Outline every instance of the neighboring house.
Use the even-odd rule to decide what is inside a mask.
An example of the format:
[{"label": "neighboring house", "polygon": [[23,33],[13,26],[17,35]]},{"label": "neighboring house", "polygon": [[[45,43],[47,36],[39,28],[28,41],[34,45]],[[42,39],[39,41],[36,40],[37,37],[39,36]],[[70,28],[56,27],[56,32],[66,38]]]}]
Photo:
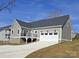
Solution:
[{"label": "neighboring house", "polygon": [[10,39],[11,37],[10,42],[12,43],[16,43],[14,42],[18,43],[21,43],[23,41],[21,40],[28,42],[30,37],[31,41],[35,39],[39,40],[40,41],[52,41],[58,43],[62,41],[72,41],[71,36],[71,24],[69,15],[64,15],[66,16],[63,16],[52,18],[42,20],[26,23],[28,22],[21,21],[16,19],[11,26],[11,32],[10,36],[11,34]]},{"label": "neighboring house", "polygon": [[11,38],[10,37],[11,32],[10,34],[11,30],[11,25],[3,27],[0,28],[0,40],[3,41],[7,41]]}]

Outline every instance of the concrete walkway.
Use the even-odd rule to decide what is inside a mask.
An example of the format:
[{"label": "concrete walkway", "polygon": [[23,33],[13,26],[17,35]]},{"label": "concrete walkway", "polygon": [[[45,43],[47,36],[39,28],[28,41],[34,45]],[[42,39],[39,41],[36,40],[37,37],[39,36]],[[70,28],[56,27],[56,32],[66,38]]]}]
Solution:
[{"label": "concrete walkway", "polygon": [[56,44],[56,41],[55,43],[51,41],[52,42],[46,42],[42,41],[44,42],[40,41],[38,42],[36,42],[23,45],[4,45],[0,46],[0,58],[23,58],[33,52],[40,49],[50,46]]}]

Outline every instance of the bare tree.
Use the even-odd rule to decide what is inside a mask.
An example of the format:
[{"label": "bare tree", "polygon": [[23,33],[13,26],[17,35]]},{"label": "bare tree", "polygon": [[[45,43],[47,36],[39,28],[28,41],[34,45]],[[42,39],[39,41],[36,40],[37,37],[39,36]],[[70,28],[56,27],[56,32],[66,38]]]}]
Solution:
[{"label": "bare tree", "polygon": [[10,8],[14,5],[15,1],[16,0],[0,0],[0,11],[5,10],[6,9],[10,11]]}]

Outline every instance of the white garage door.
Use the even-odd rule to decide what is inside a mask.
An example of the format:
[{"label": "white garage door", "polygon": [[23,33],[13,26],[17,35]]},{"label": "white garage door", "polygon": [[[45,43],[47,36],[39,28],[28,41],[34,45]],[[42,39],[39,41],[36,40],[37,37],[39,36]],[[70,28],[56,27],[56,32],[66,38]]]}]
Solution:
[{"label": "white garage door", "polygon": [[56,32],[54,33],[41,33],[40,36],[40,41],[49,41],[58,42],[58,33]]}]

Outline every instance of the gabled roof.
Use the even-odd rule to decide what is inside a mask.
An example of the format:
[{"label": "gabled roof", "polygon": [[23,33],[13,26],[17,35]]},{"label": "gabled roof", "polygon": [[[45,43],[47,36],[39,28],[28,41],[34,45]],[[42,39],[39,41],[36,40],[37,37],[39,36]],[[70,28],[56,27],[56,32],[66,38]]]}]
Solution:
[{"label": "gabled roof", "polygon": [[[64,15],[66,16],[54,17],[56,18],[43,19],[41,20],[28,23],[27,23],[23,21],[21,21],[17,19],[16,20],[20,25],[21,26],[27,27],[30,28],[35,28],[40,27],[53,26],[59,25],[64,26],[64,25],[67,21],[69,19],[69,15]],[[12,26],[10,24],[9,26],[1,27],[0,26],[0,31],[5,30],[3,29],[8,29]]]},{"label": "gabled roof", "polygon": [[28,27],[28,28],[32,26],[30,24],[20,20],[16,19],[16,20],[19,24],[21,26]]},{"label": "gabled roof", "polygon": [[33,22],[30,23],[33,28],[40,27],[53,26],[58,25],[62,25],[63,26],[69,18],[69,15],[64,15],[66,16],[62,16],[53,18],[45,19]]},{"label": "gabled roof", "polygon": [[0,27],[0,31],[5,30],[3,29],[8,29],[12,26],[11,25],[7,25],[9,26]]},{"label": "gabled roof", "polygon": [[64,15],[66,16],[62,16],[53,18],[43,19],[41,20],[28,23],[27,23],[23,21],[17,20],[21,27],[22,26],[32,28],[40,27],[53,26],[59,25],[63,26],[67,21],[69,19],[69,15]]}]

